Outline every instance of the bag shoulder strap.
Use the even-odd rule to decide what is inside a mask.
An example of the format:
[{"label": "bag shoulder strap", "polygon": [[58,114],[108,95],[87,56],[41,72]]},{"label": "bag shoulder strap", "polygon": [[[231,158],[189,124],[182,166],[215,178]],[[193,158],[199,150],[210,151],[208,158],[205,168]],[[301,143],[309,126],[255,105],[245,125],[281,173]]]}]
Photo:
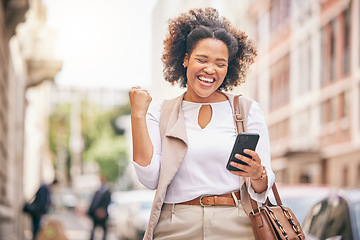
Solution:
[{"label": "bag shoulder strap", "polygon": [[[234,98],[234,117],[236,122],[237,130],[238,133],[247,131],[247,119],[249,111],[251,106],[252,100],[251,100],[240,95],[236,95]],[[274,183],[272,187],[272,189],[277,205],[282,205],[282,202],[275,183]],[[252,208],[255,210],[258,208],[256,201],[252,199],[249,193],[248,193]],[[270,203],[269,198],[267,198],[266,203],[268,204]]]},{"label": "bag shoulder strap", "polygon": [[236,95],[234,98],[234,116],[238,132],[246,132],[247,130],[247,121],[250,108],[253,101],[252,100],[241,95]]}]

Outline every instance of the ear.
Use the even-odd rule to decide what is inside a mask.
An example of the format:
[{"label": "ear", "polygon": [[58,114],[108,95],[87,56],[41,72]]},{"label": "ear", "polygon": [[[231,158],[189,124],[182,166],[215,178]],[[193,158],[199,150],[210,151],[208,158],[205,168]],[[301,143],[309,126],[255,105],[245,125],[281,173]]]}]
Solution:
[{"label": "ear", "polygon": [[189,57],[188,53],[185,53],[185,58],[184,56],[183,65],[185,69],[188,65],[189,61]]}]

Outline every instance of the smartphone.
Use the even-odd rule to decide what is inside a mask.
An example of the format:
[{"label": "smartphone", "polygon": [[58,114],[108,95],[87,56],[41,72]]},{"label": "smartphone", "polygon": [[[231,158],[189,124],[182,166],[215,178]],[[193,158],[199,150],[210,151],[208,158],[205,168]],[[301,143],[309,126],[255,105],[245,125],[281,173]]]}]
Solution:
[{"label": "smartphone", "polygon": [[249,155],[242,152],[246,149],[255,150],[260,136],[256,133],[239,133],[237,136],[230,156],[226,167],[229,171],[243,171],[230,165],[230,162],[233,161],[241,164],[248,165],[248,164],[238,159],[233,156],[237,153],[240,154],[249,158],[253,158]]}]

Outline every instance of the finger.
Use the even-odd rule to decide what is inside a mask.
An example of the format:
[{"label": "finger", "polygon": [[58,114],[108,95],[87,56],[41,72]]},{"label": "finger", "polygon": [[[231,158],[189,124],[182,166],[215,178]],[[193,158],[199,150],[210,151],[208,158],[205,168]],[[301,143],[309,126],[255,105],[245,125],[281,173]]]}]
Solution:
[{"label": "finger", "polygon": [[136,92],[141,88],[137,86],[136,86],[134,87],[133,87],[129,90],[129,94],[132,94]]},{"label": "finger", "polygon": [[257,152],[254,151],[249,149],[245,149],[244,152],[246,154],[250,155],[254,161],[255,160],[257,163],[259,159],[260,159],[257,153]]},{"label": "finger", "polygon": [[231,160],[230,165],[236,168],[245,172],[248,172],[249,171],[251,167],[248,165],[243,164],[232,161]]},{"label": "finger", "polygon": [[139,87],[133,87],[129,90],[129,94],[130,94],[134,93],[140,89]]},{"label": "finger", "polygon": [[254,161],[252,159],[247,157],[240,154],[235,154],[235,158],[239,159],[240,160],[249,165]]},{"label": "finger", "polygon": [[139,88],[140,87],[133,87],[129,92],[129,94],[137,94],[150,96],[150,94],[147,90]]},{"label": "finger", "polygon": [[[230,161],[230,165],[241,170],[242,170],[248,174],[248,175],[245,176],[249,176],[251,177],[255,174],[257,174],[259,169],[261,165],[261,161],[260,159],[256,161],[255,159],[251,159],[247,157],[243,156],[239,154],[235,154],[235,157],[240,160],[247,164],[248,165],[246,165],[232,161],[231,163]],[[258,157],[256,153],[255,157]],[[236,175],[238,175],[237,173]]]}]

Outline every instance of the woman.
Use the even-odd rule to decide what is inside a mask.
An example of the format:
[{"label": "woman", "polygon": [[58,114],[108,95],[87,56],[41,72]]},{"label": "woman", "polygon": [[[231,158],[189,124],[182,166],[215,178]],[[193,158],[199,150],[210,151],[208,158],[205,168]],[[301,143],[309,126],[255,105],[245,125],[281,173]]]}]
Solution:
[{"label": "woman", "polygon": [[169,21],[169,34],[164,41],[165,49],[163,57],[165,80],[173,83],[177,82],[187,89],[185,93],[177,98],[150,105],[151,97],[147,91],[138,87],[132,88],[129,93],[131,108],[131,116],[133,144],[133,161],[139,180],[149,189],[157,189],[147,230],[143,239],[253,239],[253,234],[248,217],[243,206],[247,192],[258,202],[264,202],[275,178],[270,165],[269,138],[263,115],[257,103],[251,100],[247,124],[248,132],[258,133],[260,138],[256,151],[247,150],[252,159],[237,155],[237,158],[249,164],[246,166],[232,162],[232,166],[244,171],[228,171],[225,167],[237,134],[233,114],[233,95],[222,92],[229,90],[243,82],[249,66],[254,60],[256,52],[244,33],[235,29],[227,19],[220,17],[214,8],[192,10]]}]

